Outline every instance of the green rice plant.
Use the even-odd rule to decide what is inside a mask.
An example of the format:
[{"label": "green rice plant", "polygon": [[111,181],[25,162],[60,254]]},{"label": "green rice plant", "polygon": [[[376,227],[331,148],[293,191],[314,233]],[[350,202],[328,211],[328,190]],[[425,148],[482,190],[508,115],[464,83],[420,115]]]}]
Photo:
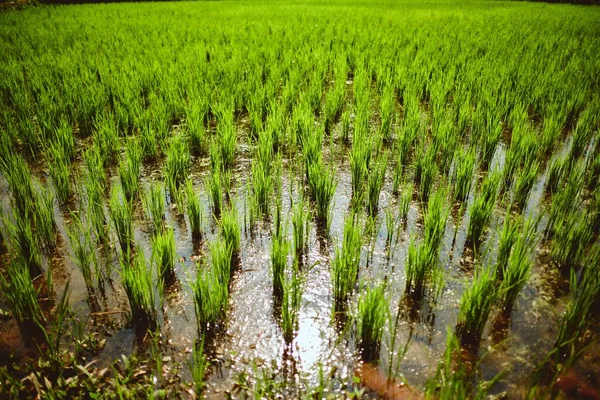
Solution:
[{"label": "green rice plant", "polygon": [[189,142],[190,148],[192,152],[195,156],[205,156],[208,152],[208,139],[206,131],[204,124],[204,116],[195,115],[194,117],[187,120],[189,135]]},{"label": "green rice plant", "polygon": [[408,214],[410,207],[410,203],[412,199],[413,191],[413,182],[409,182],[404,185],[400,199],[399,204],[399,214],[402,219],[406,222],[407,220]]},{"label": "green rice plant", "polygon": [[423,158],[419,158],[416,164],[415,180],[419,183],[419,193],[422,201],[427,202],[436,177],[438,172],[434,157],[432,154],[433,152],[431,147]]},{"label": "green rice plant", "polygon": [[350,131],[350,119],[351,111],[348,107],[342,112],[341,117],[341,123],[342,139],[345,143],[349,143]]},{"label": "green rice plant", "polygon": [[42,257],[40,253],[37,236],[32,231],[30,222],[30,218],[27,212],[23,216],[13,211],[14,224],[5,218],[3,222],[7,230],[10,246],[15,255],[27,268],[31,277],[35,278],[43,274],[42,263]]},{"label": "green rice plant", "polygon": [[521,211],[525,206],[526,204],[538,173],[539,163],[535,161],[532,162],[526,162],[524,168],[522,169],[515,182],[514,188],[514,192],[513,201]]},{"label": "green rice plant", "polygon": [[526,231],[533,228],[532,232],[535,232],[535,225],[526,221],[525,232],[516,239],[509,256],[507,265],[502,272],[502,283],[499,290],[502,298],[502,306],[505,313],[509,313],[512,309],[518,295],[528,281],[530,276],[530,272],[533,262],[531,258],[531,252],[534,245],[530,237],[531,233]]},{"label": "green rice plant", "polygon": [[111,196],[108,209],[110,217],[118,239],[121,249],[123,255],[130,253],[133,243],[134,235],[132,213],[132,205],[120,195],[119,191],[114,188],[111,192]]},{"label": "green rice plant", "polygon": [[144,207],[147,217],[152,223],[152,231],[153,235],[157,235],[163,232],[164,228],[165,215],[164,186],[161,182],[152,182],[146,191],[143,200]]},{"label": "green rice plant", "polygon": [[196,194],[192,183],[189,179],[186,184],[187,210],[188,217],[190,224],[190,228],[192,233],[192,237],[193,241],[197,242],[201,240],[203,235],[202,228],[203,230],[203,215],[202,208],[199,197]]},{"label": "green rice plant", "polygon": [[452,330],[448,329],[446,340],[446,346],[444,354],[437,368],[435,377],[427,381],[425,391],[425,399],[451,400],[456,399],[465,399],[469,398],[468,374],[461,355],[461,348],[459,340]]},{"label": "green rice plant", "polygon": [[153,330],[157,327],[155,301],[155,294],[153,286],[153,276],[152,269],[148,267],[144,254],[140,251],[135,253],[131,259],[129,252],[124,252],[119,258],[121,269],[121,273],[122,283],[126,293],[131,309],[131,319],[137,330],[140,333]]},{"label": "green rice plant", "polygon": [[261,215],[268,215],[269,211],[269,200],[270,196],[273,191],[273,180],[270,173],[270,168],[258,159],[253,160],[251,168],[253,193],[259,211]]},{"label": "green rice plant", "polygon": [[228,288],[231,276],[233,271],[232,268],[232,255],[233,255],[231,247],[227,245],[225,241],[221,238],[217,239],[209,244],[209,248],[211,256],[212,267],[211,270],[216,276],[221,284]]},{"label": "green rice plant", "polygon": [[366,134],[360,134],[355,131],[355,137],[353,140],[352,148],[349,157],[351,173],[353,195],[360,192],[368,176],[368,173],[371,160],[371,142],[366,138]]},{"label": "green rice plant", "polygon": [[368,178],[368,191],[367,206],[369,215],[374,216],[376,215],[378,210],[380,193],[385,179],[385,172],[387,165],[387,155],[379,157],[375,164],[371,169]]},{"label": "green rice plant", "polygon": [[56,224],[54,214],[54,197],[52,191],[40,190],[37,195],[35,202],[37,206],[35,209],[34,222],[36,232],[41,242],[46,249],[50,249],[56,247]]},{"label": "green rice plant", "polygon": [[468,197],[470,193],[473,179],[475,161],[476,159],[476,155],[473,149],[466,151],[462,147],[457,151],[455,153],[454,176],[454,198],[459,201],[465,201]]},{"label": "green rice plant", "polygon": [[152,263],[156,265],[159,281],[164,285],[170,285],[176,280],[175,269],[176,248],[175,241],[174,232],[172,228],[168,228],[162,232],[156,235],[152,239]]},{"label": "green rice plant", "polygon": [[166,154],[165,175],[165,181],[170,193],[170,197],[175,198],[174,194],[179,191],[189,174],[190,163],[189,150],[188,145],[183,135],[176,135],[171,140]]},{"label": "green rice plant", "polygon": [[403,180],[404,167],[403,166],[402,161],[399,156],[394,169],[393,184],[392,193],[397,196],[398,195],[400,191],[399,190]]},{"label": "green rice plant", "polygon": [[76,215],[72,214],[73,227],[68,230],[69,240],[74,256],[74,260],[81,272],[85,283],[89,290],[93,290],[94,287],[93,274],[95,272],[97,280],[100,280],[98,260],[97,260],[92,243],[90,231],[89,227],[84,227],[81,221]]},{"label": "green rice plant", "polygon": [[299,311],[300,309],[302,296],[301,283],[298,273],[298,267],[297,262],[294,262],[292,267],[291,276],[288,278],[284,278],[283,287],[281,313],[283,336],[286,343],[289,344],[293,341],[295,332],[298,326]]},{"label": "green rice plant", "polygon": [[221,281],[226,275],[227,283],[229,279],[229,274],[220,270],[219,265],[226,265],[229,261],[230,255],[223,242],[218,241],[216,245],[211,246],[212,269],[202,268],[199,264],[196,279],[192,284],[192,292],[194,299],[194,304],[198,330],[205,333],[212,325],[214,329],[219,321],[224,317],[226,307],[228,300],[228,284]]},{"label": "green rice plant", "polygon": [[272,273],[273,285],[273,291],[274,295],[279,296],[283,295],[285,281],[284,277],[289,249],[289,242],[286,237],[285,230],[281,225],[281,214],[279,209],[275,221],[275,226],[272,233],[271,254]]},{"label": "green rice plant", "polygon": [[424,245],[430,252],[434,253],[436,258],[440,250],[445,231],[446,225],[450,211],[448,199],[448,193],[446,188],[440,187],[433,195],[428,203],[428,205],[424,220],[424,229],[423,233],[424,237]]},{"label": "green rice plant", "polygon": [[561,266],[565,267],[577,265],[582,261],[585,249],[588,243],[590,243],[593,234],[590,222],[585,214],[576,210],[572,211],[567,214],[554,221],[554,234],[550,250],[550,257]]},{"label": "green rice plant", "polygon": [[73,189],[71,183],[72,174],[70,162],[66,159],[64,155],[60,153],[52,151],[51,161],[48,164],[49,174],[56,193],[56,196],[60,204],[64,204],[73,196]]},{"label": "green rice plant", "polygon": [[101,186],[100,182],[87,175],[84,179],[84,184],[88,202],[87,205],[87,214],[92,226],[97,240],[104,245],[108,244],[108,233],[106,227],[106,220],[104,212],[103,190]]},{"label": "green rice plant", "polygon": [[598,247],[596,247],[595,255],[593,251],[582,276],[578,277],[575,270],[571,268],[570,279],[570,295],[554,346],[555,350],[553,356],[557,364],[561,364],[578,352],[578,348],[582,347],[581,342],[585,332],[589,325],[591,316],[594,315],[594,305],[597,305],[600,300],[600,270],[598,267]]},{"label": "green rice plant", "polygon": [[143,159],[152,161],[157,159],[161,150],[162,146],[162,142],[160,137],[156,130],[149,124],[142,126],[141,130],[140,139],[141,154],[143,155]]},{"label": "green rice plant", "polygon": [[126,158],[120,163],[118,171],[121,185],[125,197],[128,201],[132,201],[137,198],[139,194],[140,180],[141,156],[141,151],[136,141],[129,141],[126,150]]},{"label": "green rice plant", "polygon": [[362,245],[362,233],[358,223],[358,218],[354,213],[346,217],[344,225],[344,231],[342,245],[336,248],[334,257],[331,263],[331,273],[333,289],[334,305],[334,311],[345,311],[347,303],[355,288],[358,278],[360,260]]},{"label": "green rice plant", "polygon": [[565,165],[566,161],[564,157],[553,157],[549,164],[545,185],[545,191],[552,193],[556,192],[563,178],[565,171],[566,167]]},{"label": "green rice plant", "polygon": [[71,161],[75,158],[75,145],[74,141],[73,128],[69,124],[66,118],[61,118],[60,125],[55,129],[52,146],[57,148],[57,150],[61,152],[66,160]]},{"label": "green rice plant", "polygon": [[547,226],[547,230],[550,236],[554,235],[561,227],[564,227],[565,218],[571,214],[574,210],[579,208],[581,203],[581,193],[583,188],[584,182],[585,169],[584,164],[580,162],[575,165],[569,174],[567,182],[563,189],[556,192],[552,198]]},{"label": "green rice plant", "polygon": [[406,272],[406,286],[405,293],[412,298],[419,301],[425,294],[426,289],[430,282],[436,282],[437,264],[437,253],[428,248],[424,241],[418,244],[413,236],[411,239],[408,250],[408,254],[405,266]]},{"label": "green rice plant", "polygon": [[194,344],[192,351],[192,362],[190,366],[190,369],[193,377],[195,393],[198,398],[201,398],[206,386],[205,379],[206,373],[208,369],[209,365],[209,361],[204,353],[204,336],[199,343]]},{"label": "green rice plant", "polygon": [[236,132],[233,119],[233,110],[229,111],[222,111],[218,114],[219,116],[217,123],[217,135],[219,146],[219,150],[223,163],[224,169],[229,169],[233,167],[236,147]]},{"label": "green rice plant", "polygon": [[489,129],[486,133],[482,135],[481,150],[481,162],[484,167],[488,167],[492,159],[495,152],[501,136],[502,132],[502,125],[499,123],[495,123],[487,129]]},{"label": "green rice plant", "polygon": [[99,148],[95,143],[83,152],[83,157],[86,167],[89,178],[96,182],[104,191],[107,179],[105,169],[104,170],[105,165]]},{"label": "green rice plant", "polygon": [[7,154],[0,157],[0,167],[3,174],[7,181],[11,191],[11,202],[14,208],[21,214],[33,211],[34,205],[32,202],[35,197],[35,191],[33,185],[33,181],[30,170],[26,161],[17,153],[10,150]]},{"label": "green rice plant", "polygon": [[332,202],[337,184],[335,180],[335,172],[332,167],[328,169],[323,163],[309,165],[309,185],[311,192],[316,204],[317,216],[318,220],[326,227],[328,231],[330,220],[330,213],[332,206]]},{"label": "green rice plant", "polygon": [[33,284],[29,269],[22,259],[18,258],[8,264],[6,268],[6,274],[0,274],[0,288],[6,301],[6,304],[12,315],[16,320],[22,335],[37,338],[41,332],[41,326],[45,323],[45,319],[39,304],[37,291]]},{"label": "green rice plant", "polygon": [[223,210],[219,224],[221,234],[227,246],[233,254],[237,254],[240,250],[241,246],[241,230],[239,225],[238,216],[235,206],[235,204],[231,204],[231,206],[227,207]]},{"label": "green rice plant", "polygon": [[519,228],[523,222],[521,216],[516,217],[510,214],[510,210],[507,210],[503,224],[499,236],[498,252],[496,262],[496,269],[497,275],[500,280],[503,278],[503,273],[507,266],[513,245],[515,244],[519,236]]},{"label": "green rice plant", "polygon": [[500,175],[495,173],[490,173],[483,182],[480,190],[477,194],[469,210],[469,222],[467,228],[467,242],[474,245],[478,244],[480,241],[484,231],[488,224],[491,218],[496,200],[500,179]]},{"label": "green rice plant", "polygon": [[295,202],[292,208],[292,224],[293,228],[294,256],[297,259],[303,254],[308,244],[308,227],[310,215],[307,209],[307,205],[302,195],[299,200]]},{"label": "green rice plant", "polygon": [[495,285],[495,273],[492,268],[484,269],[480,268],[475,272],[474,281],[465,290],[461,298],[459,314],[456,329],[456,333],[460,340],[462,345],[478,347],[485,325],[487,321],[493,305],[498,297],[498,292]]},{"label": "green rice plant", "polygon": [[392,124],[394,120],[395,108],[394,110],[395,98],[394,87],[391,85],[389,85],[384,88],[381,98],[380,103],[380,114],[381,120],[380,131],[382,136],[385,141],[389,141],[391,137],[392,129]]},{"label": "green rice plant", "polygon": [[385,295],[385,285],[379,285],[374,287],[367,286],[358,300],[357,319],[357,334],[361,350],[362,358],[366,361],[376,360],[379,356],[379,353],[384,327],[389,316],[389,301]]},{"label": "green rice plant", "polygon": [[206,180],[205,187],[207,187],[210,194],[212,205],[213,214],[216,216],[220,216],[223,205],[223,201],[224,193],[222,172],[219,165],[213,167]]}]

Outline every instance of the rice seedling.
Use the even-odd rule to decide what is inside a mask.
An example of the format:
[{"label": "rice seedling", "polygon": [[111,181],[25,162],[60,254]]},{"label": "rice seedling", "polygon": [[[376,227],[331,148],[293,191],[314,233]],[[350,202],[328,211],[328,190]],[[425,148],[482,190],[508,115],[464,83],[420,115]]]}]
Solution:
[{"label": "rice seedling", "polygon": [[458,337],[449,328],[446,337],[446,346],[443,357],[438,366],[435,376],[426,383],[426,398],[434,398],[442,400],[461,399],[465,399],[469,397],[468,374],[466,367],[462,360],[461,349]]},{"label": "rice seedling", "polygon": [[459,314],[456,329],[456,333],[459,338],[462,345],[477,347],[479,343],[484,329],[493,305],[498,297],[498,292],[495,286],[495,272],[492,267],[485,269],[481,268],[476,271],[473,282],[465,290],[461,298]]},{"label": "rice seedling", "polygon": [[537,162],[526,162],[524,167],[521,172],[516,179],[514,187],[513,200],[517,207],[522,210],[526,204],[538,173],[539,165]]},{"label": "rice seedling", "polygon": [[473,245],[477,245],[480,241],[485,229],[490,221],[495,203],[498,190],[498,185],[500,182],[500,175],[495,173],[491,173],[485,179],[480,190],[476,195],[474,200],[469,210],[469,216],[470,216],[467,228],[467,242]]},{"label": "rice seedling", "polygon": [[45,318],[40,307],[38,300],[38,293],[33,284],[29,269],[18,257],[16,260],[8,264],[6,270],[6,276],[0,273],[0,288],[6,300],[6,304],[12,315],[16,320],[23,335],[33,337],[38,337],[41,332],[41,327],[45,322]]},{"label": "rice seedling", "polygon": [[358,300],[357,319],[357,334],[361,349],[362,358],[366,361],[376,360],[379,356],[379,353],[384,327],[389,316],[389,302],[385,294],[385,285],[379,285],[374,287],[367,286]]},{"label": "rice seedling", "polygon": [[132,205],[121,196],[118,190],[114,189],[111,192],[111,197],[109,203],[109,214],[121,248],[122,254],[129,254],[133,244],[133,228]]},{"label": "rice seedling", "polygon": [[206,180],[205,185],[208,189],[211,198],[213,214],[216,216],[219,216],[223,207],[223,198],[224,194],[223,181],[223,174],[219,165],[212,167],[211,171]]},{"label": "rice seedling", "polygon": [[415,238],[411,236],[405,270],[406,274],[406,287],[405,292],[411,297],[417,300],[421,299],[424,295],[429,282],[435,282],[434,276],[436,272],[436,262],[437,255],[428,248],[424,242],[417,243]]},{"label": "rice seedling", "polygon": [[571,211],[569,214],[565,215],[554,221],[554,236],[551,244],[550,255],[553,260],[563,267],[574,266],[581,262],[583,258],[585,248],[592,238],[591,224],[586,214],[575,211]]},{"label": "rice seedling", "polygon": [[332,167],[328,169],[324,164],[321,163],[317,164],[309,165],[309,187],[311,188],[311,192],[316,204],[317,218],[326,228],[328,231],[330,220],[330,213],[332,206],[332,202],[337,184],[335,180],[335,172]]},{"label": "rice seedling", "polygon": [[413,193],[413,182],[409,182],[404,185],[400,199],[399,204],[399,214],[402,219],[406,222],[407,220],[408,214],[410,207],[410,203],[412,199]]},{"label": "rice seedling", "polygon": [[105,186],[107,178],[104,168],[105,167],[99,147],[94,144],[84,151],[83,156],[84,161],[86,166],[87,172],[89,179],[95,181],[103,190]]},{"label": "rice seedling", "polygon": [[424,157],[418,158],[416,164],[415,180],[419,185],[419,193],[422,201],[427,202],[435,179],[438,173],[437,166],[434,159],[434,152],[432,146],[426,153]]},{"label": "rice seedling", "polygon": [[40,239],[40,241],[46,249],[54,248],[56,244],[56,224],[54,214],[54,197],[51,191],[40,190],[36,198],[35,202],[37,206],[35,209],[34,222],[36,233]]},{"label": "rice seedling", "polygon": [[334,305],[334,311],[342,311],[346,309],[347,302],[354,291],[358,278],[360,260],[362,245],[362,233],[358,223],[358,217],[354,213],[346,217],[344,225],[344,229],[343,240],[340,246],[336,248],[334,257],[331,261],[331,273],[333,289]]},{"label": "rice seedling", "polygon": [[578,163],[573,168],[570,174],[567,182],[563,189],[554,194],[550,208],[547,229],[549,235],[551,236],[555,234],[560,226],[564,226],[565,218],[571,214],[573,210],[579,208],[581,201],[581,192],[583,188],[584,180],[584,167],[583,163]]},{"label": "rice seedling", "polygon": [[281,315],[283,335],[285,342],[289,344],[293,341],[295,332],[297,328],[302,296],[300,277],[298,275],[298,267],[297,262],[294,262],[292,267],[291,276],[284,278],[283,287],[282,300]]},{"label": "rice seedling", "polygon": [[170,197],[174,198],[176,193],[181,188],[188,176],[190,164],[189,151],[187,143],[182,135],[176,135],[171,140],[166,154],[165,175],[165,181],[170,193]]},{"label": "rice seedling", "polygon": [[152,223],[152,231],[154,235],[160,234],[164,229],[165,212],[164,191],[164,185],[158,181],[150,185],[146,191],[143,200],[145,212],[147,217]]},{"label": "rice seedling", "polygon": [[446,188],[440,187],[430,199],[425,215],[423,235],[424,235],[424,244],[428,252],[434,253],[436,259],[441,247],[446,225],[450,210],[448,204],[447,198],[448,196]]},{"label": "rice seedling", "polygon": [[368,179],[368,187],[367,208],[370,215],[372,216],[376,215],[378,210],[380,193],[384,182],[386,166],[387,166],[387,156],[381,156],[375,163],[375,164],[371,169]]},{"label": "rice seedling", "polygon": [[161,233],[156,234],[152,239],[152,263],[156,265],[159,280],[161,284],[168,285],[172,284],[176,280],[175,271],[176,248],[173,228],[168,228]]},{"label": "rice seedling", "polygon": [[190,368],[192,374],[194,385],[195,393],[197,397],[201,397],[206,387],[205,378],[209,366],[209,362],[207,358],[204,353],[204,337],[199,343],[194,344],[192,351],[192,362]]},{"label": "rice seedling", "polygon": [[273,285],[273,293],[277,296],[282,295],[284,290],[284,276],[289,248],[289,242],[286,237],[285,230],[281,224],[282,223],[281,218],[280,210],[279,208],[275,218],[275,225],[272,233],[271,254],[272,275]]},{"label": "rice seedling", "polygon": [[32,202],[35,197],[35,191],[33,185],[33,181],[29,167],[25,160],[11,149],[6,151],[6,154],[0,157],[0,163],[1,170],[9,185],[11,192],[11,202],[14,208],[21,214],[27,212],[31,212],[34,206]]},{"label": "rice seedling", "polygon": [[565,159],[560,157],[553,157],[549,164],[545,185],[545,191],[552,193],[556,192],[563,178],[565,170]]},{"label": "rice seedling", "polygon": [[270,173],[270,168],[257,158],[252,164],[251,168],[253,193],[260,214],[266,216],[269,212],[269,200],[270,196],[273,191],[273,180]]},{"label": "rice seedling", "polygon": [[31,276],[35,278],[43,274],[42,263],[42,257],[40,253],[37,236],[32,231],[30,223],[30,219],[27,213],[23,216],[13,212],[14,224],[5,217],[4,224],[8,233],[10,246],[16,256],[27,268]]},{"label": "rice seedling", "polygon": [[189,145],[192,152],[195,156],[202,156],[207,154],[208,150],[208,139],[204,123],[205,115],[206,110],[202,110],[202,108],[192,104],[192,112],[188,111],[187,118],[188,116],[187,122],[189,134]]},{"label": "rice seedling", "polygon": [[196,265],[198,269],[195,281],[192,284],[192,292],[198,329],[200,331],[205,332],[211,328],[215,329],[220,319],[224,317],[226,307],[228,300],[228,285],[230,274],[222,269],[230,264],[230,252],[221,240],[211,244],[211,250],[212,268],[208,269],[204,268],[200,265]]},{"label": "rice seedling", "polygon": [[149,268],[145,258],[143,252],[136,252],[131,259],[129,252],[125,252],[119,258],[121,270],[122,283],[126,293],[131,309],[131,319],[138,332],[141,333],[154,330],[156,326],[155,294],[153,284],[153,278],[152,269]]},{"label": "rice seedling", "polygon": [[219,150],[221,158],[223,162],[223,167],[226,169],[230,169],[233,165],[236,147],[236,133],[233,118],[233,110],[219,110],[217,124],[217,135],[219,143]]},{"label": "rice seedling", "polygon": [[359,133],[360,131],[355,130],[355,136],[353,140],[352,148],[349,156],[352,182],[352,191],[354,195],[360,192],[367,178],[371,159],[371,145],[370,140],[362,136],[366,133]]},{"label": "rice seedling", "polygon": [[98,281],[100,280],[99,267],[92,243],[90,231],[87,227],[84,227],[81,221],[77,216],[72,214],[71,217],[73,221],[73,227],[68,231],[69,239],[74,256],[74,259],[82,274],[85,283],[89,290],[93,290],[94,286],[93,273],[95,273]]},{"label": "rice seedling", "polygon": [[49,172],[56,194],[56,196],[59,202],[64,205],[73,195],[73,189],[71,184],[72,174],[70,162],[65,158],[66,156],[58,152],[54,148],[52,151],[51,162],[48,163]]},{"label": "rice seedling", "polygon": [[204,218],[200,201],[193,187],[191,180],[188,180],[186,184],[187,210],[188,217],[192,234],[192,239],[196,242],[202,239],[203,233],[203,220]]},{"label": "rice seedling", "polygon": [[462,147],[455,152],[454,175],[454,198],[459,201],[465,201],[470,194],[476,157],[474,150],[465,151]]},{"label": "rice seedling", "polygon": [[221,234],[227,246],[233,254],[237,254],[241,247],[241,230],[239,224],[237,212],[234,204],[231,205],[223,210],[219,224]]},{"label": "rice seedling", "polygon": [[293,205],[292,214],[293,240],[294,244],[294,255],[297,260],[303,254],[308,244],[309,217],[310,217],[304,197],[302,197]]},{"label": "rice seedling", "polygon": [[504,221],[499,236],[498,252],[496,262],[496,271],[499,279],[502,279],[502,275],[508,263],[512,248],[518,239],[519,235],[519,229],[523,221],[521,216],[516,217],[510,214],[510,208],[506,213]]},{"label": "rice seedling", "polygon": [[342,112],[341,118],[341,122],[342,140],[347,143],[349,142],[350,134],[350,120],[351,110],[347,108]]}]

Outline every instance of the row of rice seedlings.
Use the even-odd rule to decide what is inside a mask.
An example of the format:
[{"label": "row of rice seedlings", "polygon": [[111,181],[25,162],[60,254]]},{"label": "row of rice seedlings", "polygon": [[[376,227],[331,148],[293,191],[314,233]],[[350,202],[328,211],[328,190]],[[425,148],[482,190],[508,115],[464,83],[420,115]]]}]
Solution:
[{"label": "row of rice seedlings", "polygon": [[467,228],[467,242],[475,246],[479,243],[486,227],[489,224],[497,197],[501,175],[495,172],[491,172],[484,180],[480,190],[476,195],[474,200],[469,210],[470,219]]},{"label": "row of rice seedlings", "polygon": [[166,228],[163,232],[156,235],[152,238],[152,261],[156,266],[158,274],[158,278],[161,284],[168,285],[172,284],[175,280],[175,260],[176,256],[174,232],[172,228]]},{"label": "row of rice seedlings", "polygon": [[7,265],[5,274],[0,274],[0,288],[6,301],[6,304],[19,326],[22,335],[27,337],[38,338],[41,331],[41,326],[45,321],[38,299],[38,292],[34,286],[29,269],[22,259],[18,257]]},{"label": "row of rice seedlings", "polygon": [[187,212],[191,230],[192,236],[192,240],[197,243],[202,239],[203,233],[203,225],[204,217],[199,197],[195,192],[191,180],[188,180],[186,184]]},{"label": "row of rice seedlings", "polygon": [[362,358],[366,361],[378,359],[384,328],[389,316],[389,301],[385,294],[385,285],[379,285],[372,287],[368,284],[358,299],[357,318],[357,332]]},{"label": "row of rice seedlings", "polygon": [[371,169],[368,178],[368,187],[367,208],[370,216],[375,216],[378,210],[380,193],[384,182],[387,163],[387,155],[378,157]]},{"label": "row of rice seedlings", "polygon": [[569,214],[563,215],[554,220],[553,226],[554,234],[551,244],[550,253],[551,258],[561,266],[566,267],[578,265],[583,259],[586,246],[592,239],[592,225],[586,214],[577,210],[570,210]]},{"label": "row of rice seedlings", "polygon": [[290,277],[285,277],[282,284],[283,288],[282,299],[281,316],[283,335],[285,341],[288,345],[293,341],[295,333],[298,327],[299,312],[301,304],[302,295],[301,280],[299,276],[297,259],[295,259],[292,265]]},{"label": "row of rice seedlings", "polygon": [[310,215],[307,209],[308,205],[306,203],[305,199],[302,195],[299,200],[295,202],[292,208],[292,217],[293,237],[295,258],[298,259],[303,255],[308,245],[308,229],[309,227]]},{"label": "row of rice seedlings", "polygon": [[111,197],[109,203],[108,211],[120,245],[123,254],[129,254],[133,244],[134,236],[132,211],[132,207],[131,203],[121,196],[120,190],[114,187],[111,193]]},{"label": "row of rice seedlings", "polygon": [[119,258],[122,282],[124,288],[131,308],[131,319],[138,333],[155,330],[157,324],[155,302],[155,294],[153,284],[153,275],[152,270],[147,263],[143,252],[137,252],[133,255],[128,251],[122,253]]},{"label": "row of rice seedlings", "polygon": [[503,224],[499,236],[499,241],[496,262],[496,271],[499,279],[502,280],[502,275],[507,266],[513,245],[515,244],[519,236],[519,230],[523,222],[523,219],[521,215],[514,216],[510,212],[510,207],[506,212]]},{"label": "row of rice seedlings", "polygon": [[331,263],[331,273],[333,289],[334,305],[334,311],[345,311],[347,303],[355,288],[358,277],[359,268],[362,244],[362,233],[358,223],[358,218],[356,214],[351,214],[345,218],[343,238],[341,245],[336,248],[334,257]]},{"label": "row of rice seedlings", "polygon": [[559,190],[553,195],[548,218],[547,231],[548,236],[552,237],[557,231],[558,226],[564,224],[564,219],[572,213],[572,211],[579,208],[581,204],[581,193],[584,185],[585,167],[583,163],[579,162],[572,167],[568,173],[565,173],[565,177],[568,178],[566,183],[561,190]]},{"label": "row of rice seedlings", "polygon": [[152,222],[152,231],[153,235],[157,235],[164,231],[165,223],[165,202],[164,185],[160,182],[152,182],[146,191],[143,200],[144,207],[147,218]]},{"label": "row of rice seedlings", "polygon": [[73,226],[68,231],[70,244],[74,254],[74,259],[82,274],[85,283],[89,290],[93,290],[95,286],[94,283],[93,274],[96,274],[96,280],[99,284],[101,278],[98,261],[95,253],[90,231],[88,227],[84,226],[81,221],[76,215],[72,214]]},{"label": "row of rice seedlings", "polygon": [[464,150],[461,146],[455,153],[454,173],[453,177],[454,183],[454,199],[462,202],[466,200],[470,194],[473,178],[474,167],[476,159],[476,155],[474,149]]},{"label": "row of rice seedlings", "polygon": [[462,345],[469,347],[472,346],[476,348],[480,342],[482,334],[492,308],[498,296],[498,292],[495,285],[495,271],[491,268],[479,268],[475,273],[474,279],[471,285],[466,288],[461,298],[459,313],[456,329],[456,333],[460,340]]},{"label": "row of rice seedlings", "polygon": [[72,129],[64,119],[59,127],[55,132],[55,136],[47,151],[49,173],[53,183],[59,201],[62,205],[73,195],[73,189],[71,183],[72,172],[71,168],[71,164],[75,154],[74,143]]},{"label": "row of rice seedlings", "polygon": [[197,264],[197,273],[196,278],[192,285],[196,318],[199,331],[205,332],[218,323],[224,317],[228,298],[229,290],[228,286],[230,277],[231,265],[231,251],[220,238],[210,244],[211,264],[211,268],[205,268],[202,264]]},{"label": "row of rice seedlings", "polygon": [[137,140],[129,140],[126,145],[125,152],[125,159],[121,161],[118,171],[122,189],[126,199],[131,202],[138,197],[140,185],[140,173],[142,154],[139,146]]},{"label": "row of rice seedlings", "polygon": [[225,242],[225,244],[230,250],[233,256],[234,255],[238,254],[241,248],[241,230],[239,224],[237,211],[234,204],[233,201],[231,205],[223,210],[219,224],[221,235]]},{"label": "row of rice seedlings", "polygon": [[502,266],[502,271],[495,274],[502,277],[502,282],[499,289],[500,295],[502,299],[502,307],[505,313],[510,313],[517,297],[529,279],[531,268],[533,264],[532,253],[537,244],[536,234],[537,230],[537,221],[532,220],[528,220],[524,222],[522,233],[515,239],[507,261],[506,266]]},{"label": "row of rice seedlings", "polygon": [[567,160],[563,157],[556,156],[551,159],[549,163],[548,170],[545,183],[545,191],[551,193],[555,193],[559,187],[559,185],[562,181],[565,174]]}]

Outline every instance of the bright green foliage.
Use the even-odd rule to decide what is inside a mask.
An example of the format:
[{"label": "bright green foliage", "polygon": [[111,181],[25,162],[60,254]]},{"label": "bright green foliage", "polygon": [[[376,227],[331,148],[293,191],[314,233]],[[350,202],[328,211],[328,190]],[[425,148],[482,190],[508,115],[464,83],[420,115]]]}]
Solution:
[{"label": "bright green foliage", "polygon": [[344,310],[348,300],[355,288],[358,279],[358,275],[362,245],[362,234],[361,230],[358,226],[358,219],[356,215],[348,215],[345,221],[343,239],[341,246],[336,248],[335,255],[331,263],[331,272],[333,288],[334,305],[336,310]]},{"label": "bright green foliage", "polygon": [[203,219],[204,217],[201,204],[199,198],[194,189],[191,180],[188,180],[186,184],[187,210],[188,217],[193,240],[198,241],[202,238],[203,234],[202,232],[203,228]]},{"label": "bright green foliage", "polygon": [[175,279],[175,270],[174,270],[176,254],[174,232],[172,228],[168,228],[164,231],[156,235],[152,239],[152,260],[156,267],[159,280],[164,284],[171,284]]},{"label": "bright green foliage", "polygon": [[358,300],[357,333],[362,352],[362,357],[367,361],[378,359],[381,342],[383,334],[383,329],[389,316],[389,303],[385,293],[385,285],[379,285],[374,287],[367,286]]},{"label": "bright green foliage", "polygon": [[142,252],[137,252],[132,257],[130,253],[123,253],[119,259],[121,267],[121,274],[122,282],[130,304],[132,321],[141,332],[148,330],[153,330],[156,324],[155,294],[153,284],[153,277],[152,270],[148,265]]},{"label": "bright green foliage", "polygon": [[152,222],[152,231],[154,235],[160,234],[164,229],[165,199],[163,183],[155,182],[150,185],[146,191],[143,201],[147,218]]}]

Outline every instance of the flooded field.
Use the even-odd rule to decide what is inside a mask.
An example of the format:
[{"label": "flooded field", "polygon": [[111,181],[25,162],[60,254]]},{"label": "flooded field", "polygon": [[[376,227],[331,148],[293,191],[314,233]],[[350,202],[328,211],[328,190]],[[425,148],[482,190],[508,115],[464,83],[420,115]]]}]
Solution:
[{"label": "flooded field", "polygon": [[[27,8],[0,14],[0,49],[9,56],[1,63],[0,164],[1,235],[0,266],[0,398],[78,398],[98,389],[105,398],[478,398],[599,398],[600,367],[597,317],[600,304],[600,123],[598,13],[595,8],[503,3],[470,4],[354,3],[252,4],[198,2],[177,4],[126,4]],[[524,37],[509,51],[504,42]],[[546,25],[530,25],[538,17]]]}]

